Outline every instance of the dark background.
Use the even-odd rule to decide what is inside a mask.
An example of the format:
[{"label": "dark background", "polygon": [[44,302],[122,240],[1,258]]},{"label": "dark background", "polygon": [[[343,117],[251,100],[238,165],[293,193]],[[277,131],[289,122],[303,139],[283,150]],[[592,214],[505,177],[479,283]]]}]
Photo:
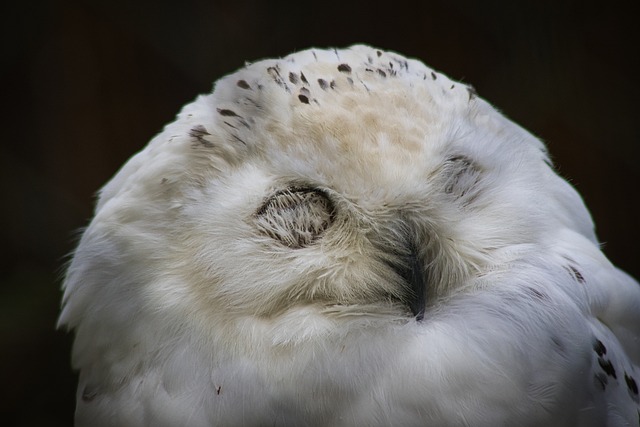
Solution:
[{"label": "dark background", "polygon": [[181,1],[69,0],[65,1],[5,2],[0,11],[2,38],[1,64],[0,205],[1,235],[0,282],[0,424],[19,426],[71,426],[76,380],[69,367],[70,335],[54,331],[60,297],[60,275],[66,254],[72,249],[77,229],[86,224],[91,215],[94,194],[129,156],[136,152],[176,114],[180,107],[198,94],[210,91],[214,80],[242,66],[244,61],[277,56],[309,47],[342,47],[360,41],[418,58],[455,79],[474,84],[478,92],[513,119],[546,141],[561,173],[578,188],[592,211],[605,252],[614,263],[640,278],[638,259],[639,230],[636,209],[639,179],[638,62],[637,17],[620,2],[498,1],[458,1],[385,2]]}]

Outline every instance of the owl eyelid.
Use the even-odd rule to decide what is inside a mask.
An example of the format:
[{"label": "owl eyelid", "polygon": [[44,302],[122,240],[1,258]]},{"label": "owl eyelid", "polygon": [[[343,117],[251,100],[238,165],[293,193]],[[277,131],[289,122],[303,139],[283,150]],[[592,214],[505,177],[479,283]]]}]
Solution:
[{"label": "owl eyelid", "polygon": [[[483,171],[481,167],[473,160],[466,155],[455,154],[448,157],[443,164],[445,173],[444,192],[453,195],[457,198],[463,198],[471,191],[476,188],[482,177]],[[471,202],[471,199],[466,202]]]},{"label": "owl eyelid", "polygon": [[[256,212],[256,216],[260,216],[265,214],[267,209],[275,206],[275,201],[280,199],[283,196],[289,195],[293,197],[305,196],[309,194],[319,194],[328,201],[333,215],[335,211],[335,204],[329,194],[325,190],[315,187],[300,185],[291,185],[293,186],[278,190],[268,196],[260,207]],[[300,201],[304,200],[304,197],[300,197]]]},{"label": "owl eyelid", "polygon": [[457,164],[462,165],[466,168],[467,167],[477,167],[476,162],[469,157],[463,154],[452,154],[446,158],[444,164]]},{"label": "owl eyelid", "polygon": [[326,192],[317,188],[292,186],[285,189],[277,191],[266,199],[255,215],[255,222],[258,229],[264,234],[292,249],[297,249],[309,246],[321,237],[334,221],[335,213],[335,205]]}]

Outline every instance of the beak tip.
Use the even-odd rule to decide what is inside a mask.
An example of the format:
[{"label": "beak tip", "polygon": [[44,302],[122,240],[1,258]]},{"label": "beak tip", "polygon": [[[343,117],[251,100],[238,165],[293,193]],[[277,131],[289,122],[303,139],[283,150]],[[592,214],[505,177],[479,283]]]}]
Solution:
[{"label": "beak tip", "polygon": [[425,312],[424,306],[416,310],[412,310],[413,313],[417,322],[421,322],[424,318],[424,310]]}]

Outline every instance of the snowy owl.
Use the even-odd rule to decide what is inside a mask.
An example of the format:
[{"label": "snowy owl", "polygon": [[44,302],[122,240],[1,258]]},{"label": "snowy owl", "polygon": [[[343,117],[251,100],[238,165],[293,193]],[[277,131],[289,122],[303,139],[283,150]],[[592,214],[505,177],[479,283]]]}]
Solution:
[{"label": "snowy owl", "polygon": [[606,259],[600,250],[589,213],[575,190],[555,173],[543,144],[479,97],[472,87],[454,81],[413,59],[362,45],[342,50],[305,50],[280,59],[255,62],[217,82],[211,94],[198,97],[138,154],[131,158],[101,191],[91,223],[84,232],[66,273],[60,325],[75,331],[72,366],[79,371],[76,417],[77,426],[595,426],[637,426],[639,422],[640,344],[640,285]]}]

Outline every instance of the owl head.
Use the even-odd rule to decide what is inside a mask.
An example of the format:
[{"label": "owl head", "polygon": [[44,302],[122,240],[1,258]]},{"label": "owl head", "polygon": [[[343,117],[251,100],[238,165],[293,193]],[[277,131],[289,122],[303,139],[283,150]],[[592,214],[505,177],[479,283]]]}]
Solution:
[{"label": "owl head", "polygon": [[259,61],[219,80],[211,94],[200,96],[140,152],[130,159],[101,191],[93,220],[84,232],[67,272],[61,323],[76,330],[74,354],[77,365],[115,343],[167,345],[166,338],[197,329],[203,337],[225,335],[224,326],[240,319],[273,319],[295,310],[308,310],[328,316],[357,316],[379,320],[418,321],[452,294],[476,285],[483,274],[504,267],[530,246],[552,236],[559,229],[572,229],[595,242],[591,220],[577,193],[554,172],[543,144],[480,98],[472,87],[454,81],[415,60],[365,46],[356,46],[343,50],[304,50],[281,59]]}]

